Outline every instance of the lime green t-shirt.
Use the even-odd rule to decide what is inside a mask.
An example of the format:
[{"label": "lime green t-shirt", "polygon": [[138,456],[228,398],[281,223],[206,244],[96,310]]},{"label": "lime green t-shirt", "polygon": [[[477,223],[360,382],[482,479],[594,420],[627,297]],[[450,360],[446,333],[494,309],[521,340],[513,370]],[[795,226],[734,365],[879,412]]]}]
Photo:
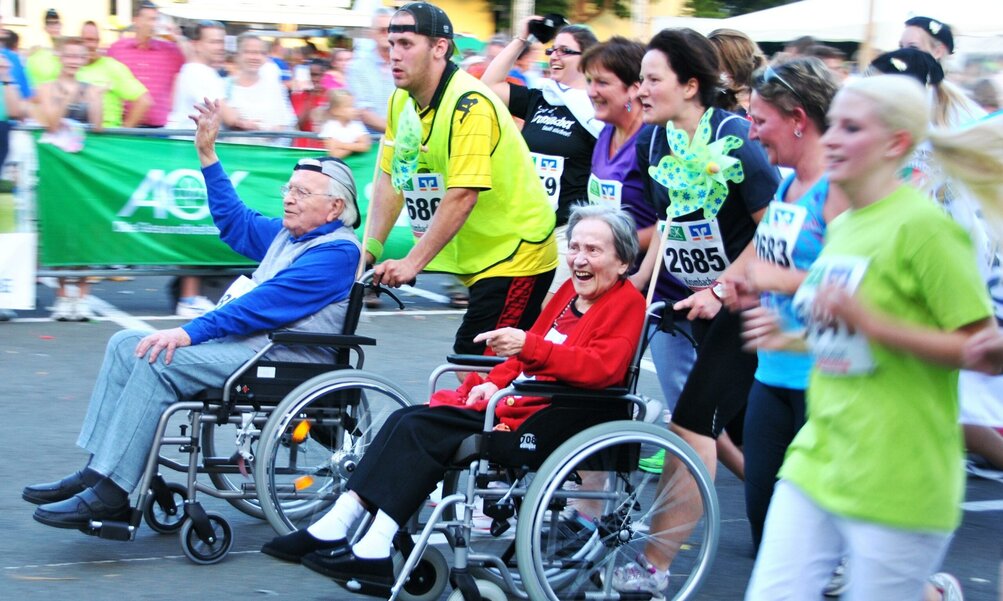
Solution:
[{"label": "lime green t-shirt", "polygon": [[32,86],[37,86],[57,79],[61,70],[61,63],[60,59],[51,48],[38,48],[26,59],[25,68]]},{"label": "lime green t-shirt", "polygon": [[103,104],[103,127],[118,127],[122,125],[124,101],[134,101],[147,93],[147,89],[132,73],[126,65],[110,57],[101,57],[97,61],[80,68],[77,75],[78,80],[105,88]]},{"label": "lime green t-shirt", "polygon": [[[958,420],[958,370],[923,361],[916,356],[868,341],[874,370],[858,375],[835,375],[813,368],[807,391],[808,421],[791,444],[780,475],[800,488],[822,507],[835,514],[896,527],[928,531],[950,531],[958,526],[964,481],[962,436]],[[902,186],[889,196],[865,208],[847,211],[829,225],[828,238],[816,265],[824,265],[827,259],[865,259],[869,262],[855,295],[866,307],[908,322],[949,332],[992,315],[985,286],[977,268],[974,250],[966,233],[926,197],[910,186]]]}]

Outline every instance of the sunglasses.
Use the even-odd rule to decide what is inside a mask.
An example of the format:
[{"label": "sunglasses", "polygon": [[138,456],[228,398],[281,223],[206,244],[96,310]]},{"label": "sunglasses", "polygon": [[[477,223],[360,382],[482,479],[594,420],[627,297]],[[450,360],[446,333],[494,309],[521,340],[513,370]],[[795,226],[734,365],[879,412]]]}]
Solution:
[{"label": "sunglasses", "polygon": [[768,83],[775,80],[789,91],[800,101],[803,106],[807,107],[808,103],[804,99],[791,84],[784,79],[771,65],[768,64],[763,74],[763,82]]},{"label": "sunglasses", "polygon": [[583,52],[574,50],[564,46],[559,47],[554,47],[546,49],[545,53],[548,57],[553,55],[562,56],[577,56],[583,54]]}]

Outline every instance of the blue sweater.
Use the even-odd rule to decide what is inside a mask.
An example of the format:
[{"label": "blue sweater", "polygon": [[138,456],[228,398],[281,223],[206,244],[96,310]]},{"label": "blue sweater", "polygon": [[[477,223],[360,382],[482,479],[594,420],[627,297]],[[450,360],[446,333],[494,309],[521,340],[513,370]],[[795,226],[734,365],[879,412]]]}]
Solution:
[{"label": "blue sweater", "polygon": [[[348,241],[337,241],[329,244],[322,244],[303,253],[290,266],[244,295],[197,318],[183,327],[190,337],[193,345],[230,335],[245,336],[259,331],[275,329],[312,315],[329,304],[346,299],[350,292],[360,251]],[[236,252],[256,261],[261,261],[273,240],[283,228],[281,219],[266,217],[246,207],[239,198],[221,164],[217,162],[202,169],[206,184],[210,209],[215,225],[219,228],[222,240]],[[333,231],[342,226],[339,220],[316,228],[293,241],[299,244]]]}]

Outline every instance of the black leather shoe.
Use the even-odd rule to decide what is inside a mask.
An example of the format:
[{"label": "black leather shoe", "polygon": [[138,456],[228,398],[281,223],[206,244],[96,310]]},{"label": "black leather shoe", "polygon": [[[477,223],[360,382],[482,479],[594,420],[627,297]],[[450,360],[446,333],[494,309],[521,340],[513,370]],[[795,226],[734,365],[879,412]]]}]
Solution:
[{"label": "black leather shoe", "polygon": [[348,554],[350,550],[346,538],[331,541],[327,541],[316,538],[305,529],[295,531],[286,535],[275,537],[261,548],[261,553],[289,562],[299,563],[304,556],[317,551],[330,551],[333,557]]},{"label": "black leather shoe", "polygon": [[100,499],[92,489],[87,489],[82,492],[64,501],[42,505],[37,508],[33,516],[35,520],[43,524],[59,528],[76,529],[86,528],[91,520],[104,521],[129,521],[131,514],[131,508],[127,499],[122,505],[110,506]]},{"label": "black leather shoe", "polygon": [[314,571],[334,579],[340,583],[347,583],[351,591],[360,589],[351,586],[353,582],[366,588],[371,587],[390,587],[394,584],[393,563],[390,557],[375,559],[358,558],[350,551],[337,555],[329,551],[322,551],[308,554],[302,558],[301,564]]},{"label": "black leather shoe", "polygon": [[79,471],[58,481],[28,486],[23,489],[22,498],[30,503],[39,505],[64,501],[85,490],[87,487]]}]

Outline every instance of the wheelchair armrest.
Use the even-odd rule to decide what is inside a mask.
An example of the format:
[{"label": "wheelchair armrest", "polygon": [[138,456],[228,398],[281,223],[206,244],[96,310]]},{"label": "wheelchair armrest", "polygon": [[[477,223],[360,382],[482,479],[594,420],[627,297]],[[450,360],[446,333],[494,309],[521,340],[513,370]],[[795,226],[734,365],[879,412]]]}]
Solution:
[{"label": "wheelchair armrest", "polygon": [[374,338],[355,335],[329,334],[310,332],[303,332],[288,330],[271,332],[268,337],[273,343],[288,345],[334,346],[345,347],[367,345],[371,346],[377,344]]},{"label": "wheelchair armrest", "polygon": [[482,367],[492,367],[504,362],[506,358],[495,356],[491,356],[464,354],[449,354],[446,358],[447,362],[451,364]]},{"label": "wheelchair armrest", "polygon": [[629,394],[627,387],[618,387],[602,389],[586,389],[573,387],[553,382],[544,382],[529,380],[512,382],[511,386],[519,393],[529,396],[541,396],[545,397],[566,396],[600,398],[617,398]]}]

